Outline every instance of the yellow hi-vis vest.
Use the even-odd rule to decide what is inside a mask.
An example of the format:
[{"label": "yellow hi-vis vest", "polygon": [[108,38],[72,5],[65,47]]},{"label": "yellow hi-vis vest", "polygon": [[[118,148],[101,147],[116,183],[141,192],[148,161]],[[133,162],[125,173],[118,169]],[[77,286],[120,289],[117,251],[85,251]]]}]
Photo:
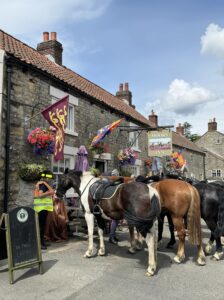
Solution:
[{"label": "yellow hi-vis vest", "polygon": [[[38,193],[40,183],[38,182],[36,186],[36,188],[34,192],[34,209],[37,213],[43,210],[46,210],[52,212],[53,210],[53,203],[52,198],[51,196],[47,196],[42,198],[38,197],[39,195],[39,191]],[[41,182],[41,183],[46,185],[50,191],[51,190],[53,189],[45,182]]]}]

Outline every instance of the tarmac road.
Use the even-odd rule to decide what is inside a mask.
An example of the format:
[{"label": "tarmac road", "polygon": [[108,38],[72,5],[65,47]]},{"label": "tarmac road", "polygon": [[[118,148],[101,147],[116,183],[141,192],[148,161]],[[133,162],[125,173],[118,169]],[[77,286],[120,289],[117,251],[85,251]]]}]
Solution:
[{"label": "tarmac road", "polygon": [[[174,250],[167,250],[166,245],[168,241],[168,228],[166,224],[164,235],[163,243],[158,252],[158,271],[156,275],[150,278],[145,275],[147,267],[147,252],[146,248],[134,255],[128,254],[128,233],[118,231],[118,236],[120,241],[118,246],[107,243],[107,237],[105,237],[107,252],[106,257],[82,258],[87,246],[87,237],[76,237],[70,238],[69,242],[62,244],[52,244],[47,251],[43,252],[44,268],[44,274],[40,275],[36,267],[29,269],[18,270],[14,272],[15,281],[13,285],[9,285],[7,265],[7,261],[0,261],[0,299],[9,300],[31,300],[35,299],[42,300],[66,300],[81,299],[85,300],[90,299],[96,300],[107,299],[159,299],[157,300],[170,299],[210,299],[224,299],[224,265],[223,260],[216,262],[207,257],[207,265],[202,267],[196,265],[195,260],[197,252],[196,247],[191,245],[187,242],[186,251],[187,260],[182,264],[178,265],[172,262],[176,249],[176,245]],[[209,236],[209,232],[203,224],[203,241],[206,242]],[[97,236],[94,244],[98,243]]]}]

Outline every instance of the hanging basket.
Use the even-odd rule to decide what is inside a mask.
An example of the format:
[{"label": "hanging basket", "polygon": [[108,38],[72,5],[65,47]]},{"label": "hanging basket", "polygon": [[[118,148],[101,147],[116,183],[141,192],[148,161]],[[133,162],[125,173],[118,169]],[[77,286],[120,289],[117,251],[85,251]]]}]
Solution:
[{"label": "hanging basket", "polygon": [[36,181],[40,179],[40,173],[44,171],[45,167],[43,165],[35,164],[20,164],[19,167],[18,173],[21,179],[25,181],[31,182]]}]

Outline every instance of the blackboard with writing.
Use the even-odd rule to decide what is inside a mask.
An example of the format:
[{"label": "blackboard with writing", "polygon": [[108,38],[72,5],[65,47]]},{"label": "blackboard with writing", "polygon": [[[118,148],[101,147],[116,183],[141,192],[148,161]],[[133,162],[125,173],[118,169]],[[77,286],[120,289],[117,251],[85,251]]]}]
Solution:
[{"label": "blackboard with writing", "polygon": [[38,252],[37,231],[36,226],[35,211],[28,207],[17,207],[8,213],[9,218],[10,234],[11,243],[12,259],[12,263],[13,267],[26,263],[38,260]]}]

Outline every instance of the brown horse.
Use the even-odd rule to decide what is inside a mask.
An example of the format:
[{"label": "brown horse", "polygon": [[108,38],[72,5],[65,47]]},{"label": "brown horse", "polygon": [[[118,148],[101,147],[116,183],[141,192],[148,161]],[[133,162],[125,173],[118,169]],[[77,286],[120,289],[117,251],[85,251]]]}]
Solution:
[{"label": "brown horse", "polygon": [[178,236],[179,240],[178,250],[176,255],[174,258],[175,262],[180,263],[185,259],[185,242],[186,230],[184,224],[184,217],[187,217],[187,228],[189,236],[189,241],[194,245],[198,245],[198,254],[197,263],[200,265],[205,265],[205,255],[202,247],[201,226],[200,202],[200,198],[197,190],[193,186],[186,182],[174,179],[165,179],[151,184],[159,192],[162,210],[167,210],[170,214]]}]

